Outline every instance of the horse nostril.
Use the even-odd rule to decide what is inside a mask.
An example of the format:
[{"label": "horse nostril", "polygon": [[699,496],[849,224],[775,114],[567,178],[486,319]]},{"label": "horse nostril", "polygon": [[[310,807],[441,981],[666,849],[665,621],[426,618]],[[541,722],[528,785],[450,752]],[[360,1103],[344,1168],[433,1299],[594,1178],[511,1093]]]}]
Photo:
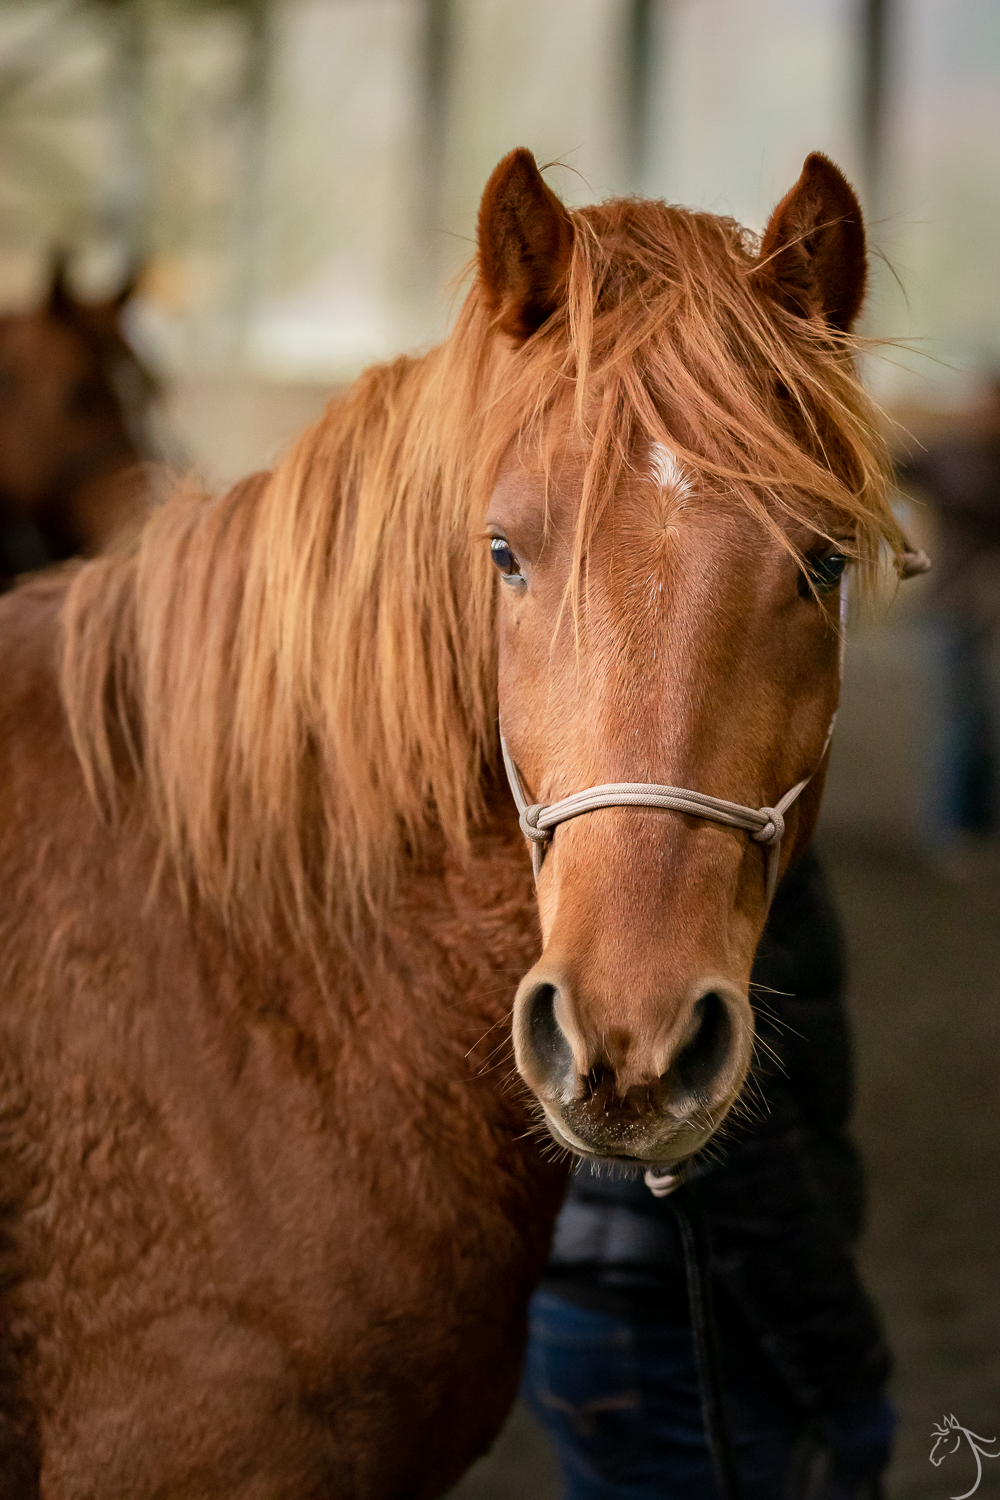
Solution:
[{"label": "horse nostril", "polygon": [[569,1041],[559,1023],[555,1013],[555,1004],[558,994],[557,987],[547,982],[541,982],[529,995],[527,1003],[529,1039],[536,1059],[550,1076],[564,1074],[572,1064],[572,1051]]},{"label": "horse nostril", "polygon": [[699,998],[694,1007],[688,1030],[689,1038],[675,1059],[672,1071],[683,1093],[693,1097],[699,1103],[707,1103],[716,1079],[728,1060],[732,1043],[732,1022],[729,1009],[721,996],[711,990]]}]

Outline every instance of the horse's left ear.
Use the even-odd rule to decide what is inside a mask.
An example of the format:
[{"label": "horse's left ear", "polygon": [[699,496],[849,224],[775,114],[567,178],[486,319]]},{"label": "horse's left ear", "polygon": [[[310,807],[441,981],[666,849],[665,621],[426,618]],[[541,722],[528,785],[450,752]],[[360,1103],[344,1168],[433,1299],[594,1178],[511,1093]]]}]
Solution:
[{"label": "horse's left ear", "polygon": [[496,166],[483,193],[478,220],[478,259],[480,280],[489,306],[499,328],[521,342],[531,336],[563,301],[573,239],[573,226],[564,206],[544,182],[531,151],[518,147]]},{"label": "horse's left ear", "polygon": [[816,152],[807,157],[798,181],[773,211],[761,243],[758,282],[775,300],[790,311],[806,317],[821,317],[830,327],[846,333],[857,318],[864,299],[867,276],[865,231],[860,203],[846,178],[826,156]]}]

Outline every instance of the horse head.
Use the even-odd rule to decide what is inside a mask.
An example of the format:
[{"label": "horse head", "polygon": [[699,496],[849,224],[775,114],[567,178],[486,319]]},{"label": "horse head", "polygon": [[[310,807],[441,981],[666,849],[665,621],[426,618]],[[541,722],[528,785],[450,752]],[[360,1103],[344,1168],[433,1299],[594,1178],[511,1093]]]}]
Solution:
[{"label": "horse head", "polygon": [[930,1455],[930,1462],[938,1467],[947,1456],[954,1454],[960,1447],[964,1432],[953,1415],[946,1415],[939,1426],[935,1425],[931,1430],[934,1441]]},{"label": "horse head", "polygon": [[[603,784],[659,784],[767,809],[803,780],[780,844],[782,868],[805,846],[815,825],[839,683],[841,573],[872,541],[872,512],[855,497],[879,490],[833,412],[851,405],[848,331],[861,307],[867,269],[861,212],[850,186],[827,159],[812,155],[755,249],[732,222],[628,201],[570,214],[547,187],[528,151],[516,151],[500,163],[486,189],[479,218],[479,277],[498,338],[509,346],[505,393],[513,401],[549,368],[553,378],[501,461],[485,519],[486,542],[499,573],[499,701],[503,736],[528,800],[544,805]],[[641,806],[606,806],[559,824],[536,875],[543,950],[517,991],[513,1021],[517,1063],[558,1143],[587,1156],[668,1165],[702,1148],[737,1099],[750,1063],[754,1030],[747,984],[768,908],[768,849],[743,830],[711,819]],[[825,380],[838,388],[829,407],[813,397]]]},{"label": "horse head", "polygon": [[138,463],[145,453],[144,420],[156,383],[129,346],[122,328],[122,316],[136,288],[137,277],[131,273],[109,298],[94,303],[77,300],[68,283],[64,258],[57,255],[43,304],[32,313],[0,318],[0,515],[14,572],[84,551],[96,550],[113,528],[124,505],[107,485],[108,476]]}]

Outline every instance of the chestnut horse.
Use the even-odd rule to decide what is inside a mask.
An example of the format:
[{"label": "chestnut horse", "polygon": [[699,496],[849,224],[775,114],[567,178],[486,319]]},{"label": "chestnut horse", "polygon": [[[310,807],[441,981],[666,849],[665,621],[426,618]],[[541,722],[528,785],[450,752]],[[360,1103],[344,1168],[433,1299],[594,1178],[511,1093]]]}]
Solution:
[{"label": "chestnut horse", "polygon": [[143,507],[144,485],[138,466],[147,455],[146,412],[157,386],[123,335],[121,317],[135,290],[136,277],[130,274],[114,294],[101,302],[82,302],[72,295],[61,256],[54,264],[49,289],[41,307],[29,314],[0,316],[0,589],[8,587],[16,575],[80,553],[94,554]]},{"label": "chestnut horse", "polygon": [[[811,777],[787,815],[783,863],[811,836],[838,687],[838,577],[849,560],[872,569],[882,540],[902,546],[885,499],[885,458],[850,356],[866,271],[860,208],[836,167],[814,155],[758,243],[731,220],[635,199],[567,212],[522,149],[500,163],[482,198],[477,279],[444,345],[367,372],[277,468],[212,499],[181,491],[119,552],[18,589],[2,603],[2,964],[0,1496],[66,1500],[437,1496],[488,1446],[515,1394],[530,1289],[541,1271],[564,1180],[564,1153],[541,1150],[546,1125],[591,1155],[669,1164],[702,1145],[737,1097],[751,1052],[748,974],[765,918],[767,850],[736,826],[648,807],[603,808],[557,828],[533,893],[528,857],[499,761],[498,715],[525,786],[545,802],[605,781],[667,782],[757,807]],[[511,1003],[520,1074],[511,1070]]]}]

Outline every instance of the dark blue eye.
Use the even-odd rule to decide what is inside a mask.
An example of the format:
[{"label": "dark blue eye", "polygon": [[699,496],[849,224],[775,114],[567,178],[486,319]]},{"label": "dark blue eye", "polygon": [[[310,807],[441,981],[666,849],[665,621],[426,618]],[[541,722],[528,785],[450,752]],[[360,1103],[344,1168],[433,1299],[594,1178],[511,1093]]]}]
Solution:
[{"label": "dark blue eye", "polygon": [[510,578],[520,575],[519,565],[507,541],[499,536],[492,539],[490,549],[491,557],[498,570],[506,577]]},{"label": "dark blue eye", "polygon": [[801,597],[808,598],[814,591],[821,595],[832,592],[839,584],[848,565],[848,558],[839,552],[807,559],[806,569],[799,574],[798,591]]}]

